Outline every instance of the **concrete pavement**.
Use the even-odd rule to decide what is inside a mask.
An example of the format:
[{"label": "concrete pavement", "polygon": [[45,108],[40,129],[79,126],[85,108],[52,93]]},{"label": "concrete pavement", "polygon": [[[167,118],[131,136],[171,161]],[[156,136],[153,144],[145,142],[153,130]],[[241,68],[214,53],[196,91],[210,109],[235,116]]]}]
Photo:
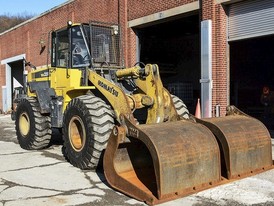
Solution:
[{"label": "concrete pavement", "polygon": [[[10,121],[10,116],[0,116],[0,206],[19,206],[24,205],[47,206],[64,206],[75,205],[79,206],[94,205],[144,205],[144,203],[137,201],[122,194],[110,188],[101,172],[83,171],[70,165],[63,157],[61,149],[62,147],[58,142],[47,149],[38,151],[28,151],[21,149],[17,142],[14,126],[14,122]],[[200,192],[190,196],[162,204],[160,206],[171,206],[182,205],[186,206],[225,205],[235,205],[239,206],[246,205],[274,205],[274,169],[269,171],[247,178]],[[271,142],[274,150],[274,141]]]}]

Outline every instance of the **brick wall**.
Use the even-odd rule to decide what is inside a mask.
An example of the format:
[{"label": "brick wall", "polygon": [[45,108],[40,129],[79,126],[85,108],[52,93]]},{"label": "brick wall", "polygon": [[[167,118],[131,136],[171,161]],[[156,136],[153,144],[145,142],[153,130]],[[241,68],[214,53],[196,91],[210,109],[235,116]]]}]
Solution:
[{"label": "brick wall", "polygon": [[230,103],[228,101],[229,91],[229,82],[228,61],[228,56],[227,49],[228,51],[227,36],[227,21],[226,14],[223,7],[221,5],[217,5],[216,12],[216,28],[215,26],[216,32],[215,40],[216,44],[216,50],[215,48],[216,57],[216,91],[216,105],[217,103],[221,105],[221,115],[225,115],[226,110],[226,106]]},{"label": "brick wall", "polygon": [[[65,26],[68,20],[76,22],[87,22],[90,20],[120,23],[122,29],[123,43],[122,43],[125,62],[125,66],[132,66],[136,61],[136,35],[132,29],[128,28],[127,21],[186,4],[194,2],[196,0],[164,0],[160,1],[156,0],[76,0],[48,13],[3,35],[0,35],[0,60],[1,60],[22,54],[26,54],[27,60],[32,62],[35,66],[45,65],[47,61],[48,32],[55,29]],[[223,115],[227,104],[227,73],[226,50],[226,16],[221,5],[216,5],[214,0],[202,1],[202,19],[212,19],[213,23],[213,82],[214,86],[213,91],[213,105],[220,103]],[[5,68],[3,64],[0,67],[0,100],[1,100],[1,88],[5,83]],[[46,48],[42,52],[39,42],[42,38],[45,42]],[[2,100],[0,102],[0,108],[2,108]]]},{"label": "brick wall", "polygon": [[[5,80],[5,69],[4,65],[1,65],[0,63],[0,109],[1,109],[3,108],[2,103],[2,86],[6,84],[4,84]],[[1,44],[2,36],[0,36],[0,62],[1,60],[1,52],[2,54]]]},{"label": "brick wall", "polygon": [[117,13],[118,8],[117,4],[118,0],[107,0],[103,1],[99,0],[88,1],[84,0],[75,0],[75,1],[49,13],[38,18],[18,28],[7,33],[2,36],[3,41],[1,41],[1,54],[0,59],[3,59],[18,55],[19,54],[26,53],[26,58],[30,61],[35,65],[46,65],[47,49],[41,53],[41,47],[39,43],[40,39],[45,40],[47,46],[48,39],[48,35],[49,31],[60,28],[66,26],[67,20],[72,20],[75,22],[89,22],[89,20],[100,21],[113,22],[118,23],[118,18]]},{"label": "brick wall", "polygon": [[[111,22],[118,23],[118,0],[103,0],[105,1],[97,0],[76,0],[74,1],[35,19],[27,23],[0,36],[0,46],[1,44],[0,60],[6,59],[12,57],[22,54],[26,54],[26,59],[36,66],[46,65],[47,61],[48,41],[48,35],[51,30],[57,29],[66,26],[68,20],[72,20],[75,22],[89,22],[89,20]],[[0,108],[2,108],[2,86],[5,85],[5,65],[0,65]],[[43,51],[39,42],[42,38],[45,42],[46,47]]]}]

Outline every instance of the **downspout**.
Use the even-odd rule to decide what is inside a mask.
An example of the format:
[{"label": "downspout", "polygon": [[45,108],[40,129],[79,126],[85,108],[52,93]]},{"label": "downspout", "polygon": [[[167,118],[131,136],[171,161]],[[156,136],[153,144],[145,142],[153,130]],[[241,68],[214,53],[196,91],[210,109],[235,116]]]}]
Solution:
[{"label": "downspout", "polygon": [[202,118],[208,118],[212,117],[212,97],[213,91],[212,93],[213,88],[212,77],[212,20],[204,20],[203,17],[203,4],[202,0],[199,1],[200,9],[200,17],[201,21],[200,26],[200,43],[201,47],[200,52],[201,62],[201,77],[200,81],[201,85],[201,113]]}]

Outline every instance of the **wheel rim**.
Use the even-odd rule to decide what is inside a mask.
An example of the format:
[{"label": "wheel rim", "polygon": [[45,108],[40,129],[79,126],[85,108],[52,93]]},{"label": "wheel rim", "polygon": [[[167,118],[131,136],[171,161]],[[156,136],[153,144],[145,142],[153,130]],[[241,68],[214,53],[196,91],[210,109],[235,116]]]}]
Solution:
[{"label": "wheel rim", "polygon": [[69,139],[72,146],[75,151],[81,151],[83,148],[85,144],[86,140],[86,134],[84,124],[82,120],[79,116],[75,116],[70,120],[69,125]]},{"label": "wheel rim", "polygon": [[19,118],[19,127],[20,133],[23,134],[21,135],[25,137],[29,132],[30,128],[30,122],[28,114],[25,112],[21,114]]}]

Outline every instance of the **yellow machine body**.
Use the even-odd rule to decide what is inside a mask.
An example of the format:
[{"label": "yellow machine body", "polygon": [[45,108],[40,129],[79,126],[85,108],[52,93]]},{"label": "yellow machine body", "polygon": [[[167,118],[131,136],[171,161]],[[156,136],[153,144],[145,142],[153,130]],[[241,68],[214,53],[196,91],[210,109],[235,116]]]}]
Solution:
[{"label": "yellow machine body", "polygon": [[[96,89],[95,88],[94,86],[80,86],[81,75],[81,71],[79,70],[72,69],[56,68],[48,68],[46,67],[41,69],[32,71],[28,74],[27,78],[28,82],[48,82],[51,88],[55,91],[57,96],[60,96],[64,98],[63,111],[64,111],[68,103],[74,98],[87,93],[88,90]],[[27,95],[30,96],[36,96],[35,92],[28,89],[28,91]]]}]

